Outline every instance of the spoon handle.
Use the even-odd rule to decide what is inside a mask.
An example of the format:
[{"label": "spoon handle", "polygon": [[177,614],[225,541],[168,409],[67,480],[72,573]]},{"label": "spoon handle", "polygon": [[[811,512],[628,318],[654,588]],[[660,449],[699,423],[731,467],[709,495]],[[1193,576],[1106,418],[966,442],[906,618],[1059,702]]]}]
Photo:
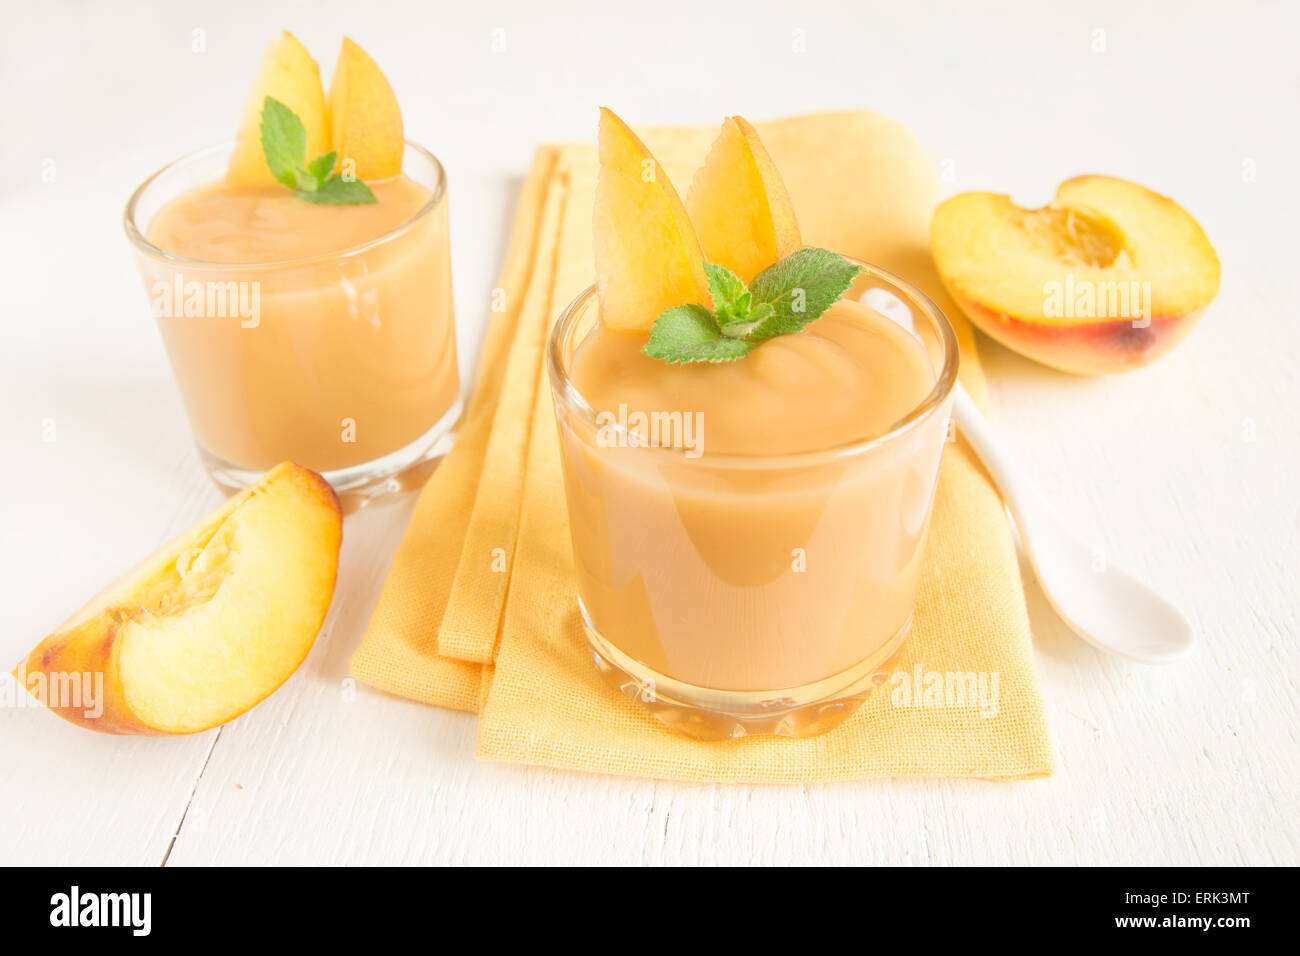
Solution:
[{"label": "spoon handle", "polygon": [[1043,510],[1043,502],[1035,488],[1021,477],[1021,473],[995,435],[969,394],[959,382],[954,389],[953,417],[958,427],[993,479],[1014,519],[1026,551],[1030,551],[1035,516]]}]

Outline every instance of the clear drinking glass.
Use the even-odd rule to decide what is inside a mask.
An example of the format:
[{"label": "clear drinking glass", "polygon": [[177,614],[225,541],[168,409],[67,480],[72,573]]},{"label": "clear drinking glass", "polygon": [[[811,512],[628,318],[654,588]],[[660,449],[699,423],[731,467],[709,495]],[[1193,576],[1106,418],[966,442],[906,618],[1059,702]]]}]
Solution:
[{"label": "clear drinking glass", "polygon": [[[599,417],[568,375],[575,351],[598,317],[596,288],[588,288],[567,307],[550,334],[547,361],[559,431],[581,613],[596,666],[673,728],[703,739],[720,739],[754,733],[806,736],[824,732],[844,720],[887,675],[890,662],[909,633],[958,361],[955,333],[939,309],[914,286],[887,272],[861,262],[864,269],[849,296],[889,294],[893,311],[904,310],[931,363],[935,384],[923,401],[883,435],[823,450],[777,455],[712,454],[706,449],[640,446],[608,439],[609,420]],[[817,559],[799,569],[795,549],[804,549]]]},{"label": "clear drinking glass", "polygon": [[203,463],[219,486],[240,489],[279,461],[291,460],[320,472],[351,507],[405,486],[403,478],[448,450],[461,407],[454,326],[446,184],[442,165],[428,150],[407,142],[402,173],[430,191],[429,201],[404,223],[382,236],[331,253],[278,262],[232,263],[192,259],[159,249],[146,238],[151,220],[165,204],[191,189],[223,179],[233,144],[204,148],[173,162],[146,180],[131,197],[125,212],[125,223]]}]

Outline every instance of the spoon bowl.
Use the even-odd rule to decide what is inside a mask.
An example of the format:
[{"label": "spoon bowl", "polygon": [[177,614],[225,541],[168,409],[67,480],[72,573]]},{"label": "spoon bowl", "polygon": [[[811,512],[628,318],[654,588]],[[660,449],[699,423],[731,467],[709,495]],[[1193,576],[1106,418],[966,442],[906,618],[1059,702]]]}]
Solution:
[{"label": "spoon bowl", "polygon": [[[1068,529],[1035,486],[1012,461],[963,385],[954,385],[952,418],[997,486],[1014,521],[1023,546],[1046,597],[1060,618],[1079,636],[1097,648],[1145,664],[1167,664],[1191,653],[1196,642],[1189,622],[1174,605],[1130,575],[1091,551]],[[916,334],[908,306],[884,289],[870,289],[860,300]]]}]

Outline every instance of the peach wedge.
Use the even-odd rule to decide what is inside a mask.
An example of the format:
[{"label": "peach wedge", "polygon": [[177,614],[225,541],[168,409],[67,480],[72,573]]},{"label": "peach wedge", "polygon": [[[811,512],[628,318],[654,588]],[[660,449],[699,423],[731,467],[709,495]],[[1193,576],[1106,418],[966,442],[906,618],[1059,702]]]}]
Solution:
[{"label": "peach wedge", "polygon": [[686,207],[697,232],[706,260],[730,269],[747,283],[761,270],[799,249],[802,245],[794,209],[784,182],[753,127],[740,116],[727,118],[703,166],[696,173],[687,194]]},{"label": "peach wedge", "polygon": [[1186,336],[1218,292],[1220,273],[1218,257],[1199,223],[1177,203],[1142,186],[1112,177],[1090,174],[1063,182],[1052,205],[1034,210],[1019,208],[1005,195],[975,192],[954,196],[937,207],[932,223],[932,254],[937,268],[950,294],[978,328],[1006,346],[1047,365],[1076,374],[1102,374],[1139,368],[1164,355]]},{"label": "peach wedge", "polygon": [[650,331],[657,317],[665,310],[683,304],[711,305],[700,244],[685,208],[671,181],[642,141],[611,111],[602,107],[599,128],[599,171],[593,218],[593,239],[601,321],[608,327],[631,331]]},{"label": "peach wedge", "polygon": [[401,173],[404,150],[403,121],[396,97],[388,81],[373,59],[351,39],[344,38],[329,90],[329,104],[333,142],[332,148],[337,152],[341,169],[363,180],[381,180],[396,176]]},{"label": "peach wedge", "polygon": [[284,32],[268,49],[247,100],[237,136],[236,146],[229,161],[228,178],[232,184],[244,186],[275,186],[276,182],[266,163],[261,142],[261,115],[265,97],[270,96],[284,103],[302,120],[307,134],[307,160],[329,151],[330,135],[324,95],[318,67],[304,46],[290,33]]},{"label": "peach wedge", "polygon": [[13,673],[20,683],[58,715],[81,726],[106,733],[158,735],[195,733],[221,724],[249,709],[281,685],[304,660],[326,616],[334,590],[341,535],[341,514],[335,493],[319,475],[298,465],[282,463],[110,586],[35,648]]}]

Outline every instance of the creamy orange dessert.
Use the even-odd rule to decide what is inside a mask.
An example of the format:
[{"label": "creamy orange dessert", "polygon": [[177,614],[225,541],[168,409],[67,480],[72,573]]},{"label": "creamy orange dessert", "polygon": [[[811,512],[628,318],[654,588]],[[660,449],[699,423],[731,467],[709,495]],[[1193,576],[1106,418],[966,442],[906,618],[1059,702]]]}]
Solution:
[{"label": "creamy orange dessert", "polygon": [[454,333],[447,204],[441,168],[433,157],[405,143],[396,99],[377,65],[354,43],[346,40],[326,99],[314,61],[287,32],[271,46],[222,177],[186,189],[159,207],[142,227],[146,243],[165,254],[139,257],[156,315],[197,442],[211,465],[255,472],[288,458],[336,479],[384,460],[389,473],[423,450],[454,416],[459,390]]},{"label": "creamy orange dessert", "polygon": [[[908,633],[939,460],[947,428],[947,391],[937,388],[954,353],[858,301],[865,285],[883,286],[860,265],[826,250],[803,248],[786,189],[752,127],[739,118],[729,120],[683,203],[642,142],[608,110],[602,115],[595,233],[598,290],[575,303],[556,329],[551,358],[579,595],[597,659],[662,716],[700,736],[732,736],[746,732],[808,733],[827,729],[824,713],[840,714],[870,689],[872,674],[892,656]],[[914,315],[944,321],[917,295]]]},{"label": "creamy orange dessert", "polygon": [[[182,312],[156,316],[196,437],[206,451],[242,467],[257,469],[287,458],[326,472],[371,461],[417,441],[450,409],[458,396],[446,201],[424,214],[433,194],[420,184],[402,176],[371,184],[376,204],[340,207],[308,204],[281,189],[220,184],[200,187],[163,208],[150,224],[146,237],[158,248],[192,259],[240,266],[231,270],[203,267],[204,282],[257,282],[257,324],[236,316],[195,318]],[[342,259],[333,254],[386,236],[390,238]]]},{"label": "creamy orange dessert", "polygon": [[[573,360],[572,380],[593,408],[645,412],[641,429],[647,439],[657,439],[651,415],[661,409],[696,416],[692,431],[680,430],[703,454],[676,462],[665,449],[568,445],[569,500],[582,602],[595,627],[626,655],[671,678],[708,688],[753,691],[800,687],[848,670],[894,643],[909,619],[932,483],[942,439],[918,442],[916,447],[786,467],[778,456],[828,449],[882,435],[921,404],[935,384],[935,372],[921,343],[892,321],[858,303],[843,300],[804,331],[763,343],[742,361],[669,368],[642,353],[636,335],[597,328],[582,341]],[[731,455],[755,456],[755,461],[733,464],[722,460]]]},{"label": "creamy orange dessert", "polygon": [[843,298],[800,333],[765,340],[741,362],[695,363],[669,369],[643,352],[645,334],[595,327],[578,346],[569,375],[593,408],[608,410],[624,405],[629,411],[684,410],[699,415],[701,448],[709,454],[777,455],[826,449],[885,433],[921,403],[935,384],[935,372],[922,343],[904,328],[859,302]]},{"label": "creamy orange dessert", "polygon": [[376,203],[343,207],[305,203],[281,188],[238,185],[225,181],[197,187],[164,207],[149,224],[147,238],[164,249],[187,258],[234,264],[276,263],[330,254],[369,242],[401,227],[418,214],[434,198],[430,190],[402,175],[369,184]]}]

